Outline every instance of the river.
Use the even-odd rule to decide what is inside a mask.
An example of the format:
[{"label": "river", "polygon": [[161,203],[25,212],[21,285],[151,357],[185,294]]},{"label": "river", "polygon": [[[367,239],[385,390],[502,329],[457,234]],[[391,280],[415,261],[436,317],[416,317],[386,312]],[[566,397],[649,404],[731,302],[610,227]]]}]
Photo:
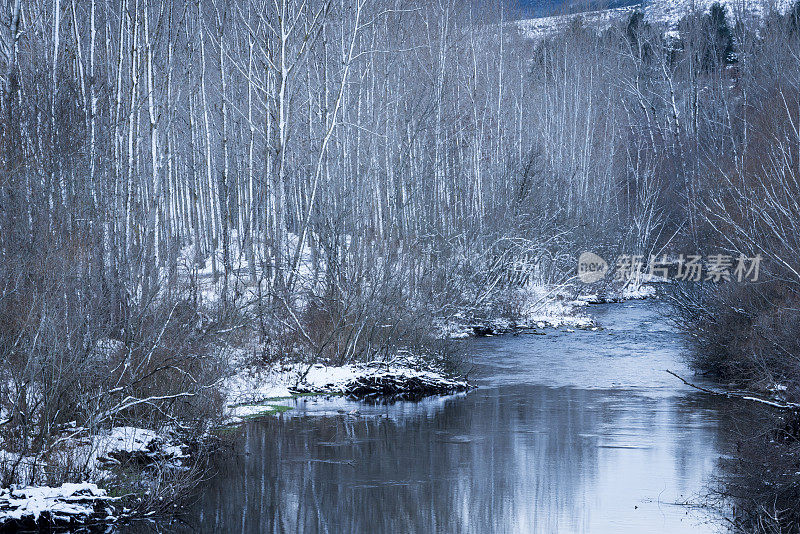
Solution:
[{"label": "river", "polygon": [[546,335],[518,335],[460,341],[473,367],[468,376],[479,388],[464,395],[385,405],[305,398],[288,401],[295,408],[285,414],[247,423],[237,431],[232,448],[218,461],[217,474],[203,484],[197,500],[179,523],[130,526],[136,532],[204,532],[459,533],[524,532],[528,533],[719,532],[724,522],[700,505],[720,459],[729,450],[735,411],[726,402],[687,387],[664,370],[691,376],[685,362],[687,346],[661,314],[662,306],[652,301],[594,306],[589,311],[604,328],[596,331],[549,330]]}]

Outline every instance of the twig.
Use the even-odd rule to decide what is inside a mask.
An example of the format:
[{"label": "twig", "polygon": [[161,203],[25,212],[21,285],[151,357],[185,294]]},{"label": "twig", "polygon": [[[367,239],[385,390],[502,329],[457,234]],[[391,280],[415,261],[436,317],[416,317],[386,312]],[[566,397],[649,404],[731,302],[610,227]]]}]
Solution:
[{"label": "twig", "polygon": [[703,392],[718,396],[722,396],[727,398],[752,401],[756,402],[780,409],[787,410],[800,410],[800,403],[779,402],[761,398],[751,395],[743,395],[730,392],[718,391],[705,388],[694,384],[686,380],[677,374],[667,369],[666,372],[677,378],[687,385],[693,388]]}]

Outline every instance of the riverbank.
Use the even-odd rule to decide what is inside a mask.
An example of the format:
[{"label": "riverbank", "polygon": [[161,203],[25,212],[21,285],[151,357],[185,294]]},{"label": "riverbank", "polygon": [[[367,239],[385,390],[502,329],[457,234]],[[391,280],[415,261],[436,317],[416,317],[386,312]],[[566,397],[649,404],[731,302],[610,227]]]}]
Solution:
[{"label": "riverbank", "polygon": [[[338,365],[320,362],[304,363],[288,359],[269,364],[253,359],[259,348],[245,342],[244,346],[224,348],[232,372],[213,387],[222,400],[222,414],[201,433],[182,433],[180,420],[156,430],[120,425],[99,431],[73,426],[62,429],[47,455],[25,457],[4,451],[0,457],[0,466],[13,465],[18,479],[37,481],[35,486],[12,485],[0,498],[0,529],[21,525],[55,526],[75,525],[90,521],[114,522],[131,514],[147,513],[147,504],[131,512],[129,499],[118,499],[120,493],[148,492],[148,477],[155,473],[170,473],[172,477],[187,477],[199,459],[197,442],[219,427],[239,424],[257,418],[279,414],[289,409],[286,400],[303,396],[335,396],[368,401],[393,402],[468,391],[474,386],[454,372],[453,361],[436,354],[421,356],[402,351],[382,360]],[[600,328],[586,313],[586,307],[595,297],[572,299],[566,290],[533,294],[529,292],[518,300],[524,307],[517,308],[514,316],[477,317],[465,313],[434,325],[441,342],[458,343],[457,339],[525,332],[541,333],[550,328],[567,332]],[[49,486],[46,474],[66,470],[74,473],[69,477],[80,482],[77,486]],[[130,475],[120,475],[133,467],[142,479],[130,486]],[[38,470],[42,475],[32,476],[32,470]]]},{"label": "riverbank", "polygon": [[[668,368],[680,374],[688,373],[681,338],[664,321],[665,307],[659,303],[640,302],[594,305],[589,309],[603,330],[548,329],[545,335],[498,336],[451,343],[470,348],[470,382],[480,387],[470,393],[427,398],[419,402],[365,403],[338,397],[303,396],[274,403],[292,407],[286,414],[250,420],[226,433],[226,454],[217,457],[217,476],[203,483],[196,505],[184,509],[181,526],[164,521],[162,531],[171,534],[188,534],[192,529],[257,533],[276,527],[293,532],[428,532],[433,524],[441,531],[517,532],[524,531],[618,533],[658,532],[701,534],[721,527],[708,509],[695,507],[719,456],[732,449],[724,439],[731,424],[723,401],[695,391],[662,370]],[[141,530],[132,529],[124,534],[141,534]]]},{"label": "riverbank", "polygon": [[792,274],[779,271],[756,284],[721,284],[694,291],[685,291],[671,297],[676,323],[692,342],[691,362],[694,368],[723,386],[718,394],[737,398],[740,405],[757,404],[763,407],[762,413],[743,421],[736,433],[740,445],[730,459],[725,459],[723,473],[713,490],[720,501],[731,500],[736,504],[736,513],[732,519],[735,532],[759,533],[796,532],[800,523],[800,408],[800,365],[798,361],[797,325],[800,320],[795,292],[786,285]]},{"label": "riverbank", "polygon": [[[88,523],[112,523],[144,512],[130,510],[132,495],[120,496],[120,489],[129,483],[122,478],[127,470],[135,469],[141,478],[125,489],[145,493],[151,492],[149,476],[186,473],[198,459],[191,456],[199,449],[182,441],[179,427],[158,432],[137,427],[117,427],[95,434],[86,429],[71,427],[62,432],[49,458],[26,457],[0,450],[0,465],[14,465],[20,478],[46,482],[49,470],[81,467],[84,482],[52,487],[45,484],[21,487],[15,485],[0,491],[0,532],[14,532],[20,529],[36,530],[73,528]],[[429,396],[468,391],[472,386],[465,380],[448,377],[443,370],[436,371],[417,358],[402,356],[388,363],[380,362],[334,366],[315,364],[288,363],[267,367],[249,367],[225,380],[219,389],[225,397],[224,417],[209,432],[220,426],[236,425],[252,419],[280,413],[288,408],[281,401],[300,396],[318,395],[377,401],[414,400]]]},{"label": "riverbank", "polygon": [[396,400],[415,400],[425,397],[467,391],[473,387],[465,380],[449,376],[443,369],[435,370],[437,366],[409,356],[401,356],[390,362],[374,362],[336,366],[316,364],[287,363],[266,368],[255,366],[244,369],[227,380],[223,386],[226,396],[225,424],[236,424],[252,418],[280,413],[287,408],[280,401],[303,395],[341,396],[357,400],[380,400],[387,403]]},{"label": "riverbank", "polygon": [[[135,508],[148,508],[152,504],[143,504],[148,497],[163,498],[170,490],[162,486],[176,481],[191,470],[192,454],[198,448],[183,441],[180,428],[158,432],[138,427],[114,427],[104,431],[92,432],[85,428],[71,427],[61,431],[47,458],[21,455],[0,450],[0,466],[13,465],[20,478],[40,482],[34,485],[14,485],[0,490],[0,532],[15,532],[19,530],[42,530],[75,528],[85,524],[110,524],[138,513]],[[60,470],[76,473],[73,477],[84,478],[82,482],[50,486],[45,483]]]}]

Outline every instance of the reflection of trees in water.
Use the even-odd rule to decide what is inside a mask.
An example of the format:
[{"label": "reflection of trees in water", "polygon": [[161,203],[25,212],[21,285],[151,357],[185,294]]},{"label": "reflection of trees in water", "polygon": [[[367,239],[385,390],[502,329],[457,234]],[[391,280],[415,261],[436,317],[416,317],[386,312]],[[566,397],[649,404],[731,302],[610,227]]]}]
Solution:
[{"label": "reflection of trees in water", "polygon": [[[653,399],[616,392],[522,386],[500,390],[480,390],[446,405],[440,412],[393,418],[326,417],[269,419],[248,425],[235,453],[225,460],[220,476],[209,484],[201,499],[197,519],[205,530],[221,532],[479,532],[520,530],[542,532],[585,530],[590,519],[587,504],[608,481],[598,482],[599,456],[605,447],[654,446],[666,440],[672,445],[668,451],[678,477],[697,480],[693,471],[719,440],[708,418],[716,419],[716,410],[694,397]],[[615,483],[625,484],[626,473],[621,471]]]}]

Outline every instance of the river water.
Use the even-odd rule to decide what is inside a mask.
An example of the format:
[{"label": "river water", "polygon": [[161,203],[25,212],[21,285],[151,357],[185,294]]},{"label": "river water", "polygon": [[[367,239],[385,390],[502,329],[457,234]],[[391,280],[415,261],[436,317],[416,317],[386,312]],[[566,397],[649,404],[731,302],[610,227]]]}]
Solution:
[{"label": "river water", "polygon": [[[691,376],[684,362],[688,348],[651,301],[591,307],[590,312],[603,327],[602,331],[548,331],[547,335],[519,335],[461,341],[474,367],[468,376],[479,388],[466,394],[420,401],[371,406],[343,400],[296,399],[289,413],[249,423],[238,430],[232,449],[220,460],[217,474],[206,483],[183,523],[151,526],[159,532],[215,532],[448,533],[471,532],[581,533],[720,532],[723,522],[700,504],[720,458],[730,448],[731,406],[682,384],[664,369]],[[148,531],[148,526],[139,524],[135,531]]]}]

